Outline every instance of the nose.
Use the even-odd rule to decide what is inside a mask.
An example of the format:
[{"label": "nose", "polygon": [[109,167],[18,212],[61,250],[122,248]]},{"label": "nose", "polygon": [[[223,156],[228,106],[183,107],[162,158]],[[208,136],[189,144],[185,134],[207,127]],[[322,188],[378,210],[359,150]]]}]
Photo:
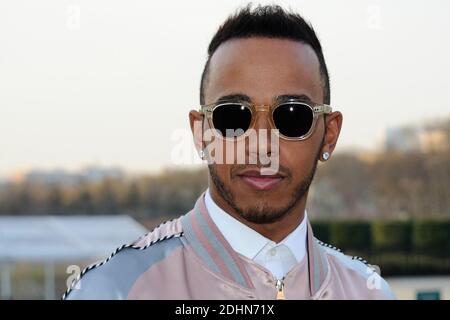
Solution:
[{"label": "nose", "polygon": [[271,129],[270,120],[270,107],[265,105],[255,107],[256,111],[254,127],[255,130],[264,129],[267,131]]},{"label": "nose", "polygon": [[256,111],[253,128],[255,136],[252,141],[250,140],[246,147],[250,159],[259,164],[262,156],[270,157],[272,152],[271,147],[271,130],[272,128],[270,119],[271,115],[269,106],[264,105],[256,107]]}]

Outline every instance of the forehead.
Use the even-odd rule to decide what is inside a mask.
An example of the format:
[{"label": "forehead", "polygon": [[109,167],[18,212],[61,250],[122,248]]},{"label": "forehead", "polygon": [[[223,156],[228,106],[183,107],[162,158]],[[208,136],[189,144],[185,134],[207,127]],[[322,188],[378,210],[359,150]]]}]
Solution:
[{"label": "forehead", "polygon": [[210,103],[215,101],[223,95],[241,93],[248,95],[257,103],[269,103],[276,95],[291,94],[304,94],[314,101],[319,102],[323,101],[323,91],[321,82],[319,61],[313,49],[308,45],[297,41],[284,39],[260,38],[234,39],[227,41],[220,45],[211,58],[208,78],[205,89],[205,102]]}]

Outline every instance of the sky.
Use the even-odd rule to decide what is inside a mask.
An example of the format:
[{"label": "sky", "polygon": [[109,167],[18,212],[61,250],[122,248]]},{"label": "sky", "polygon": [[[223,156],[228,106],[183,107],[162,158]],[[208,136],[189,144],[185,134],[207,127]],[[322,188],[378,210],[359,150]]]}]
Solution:
[{"label": "sky", "polygon": [[[199,104],[199,84],[209,41],[224,19],[248,1],[223,0],[219,1],[75,0],[2,0],[0,4],[0,176],[8,175],[18,170],[62,168],[72,170],[88,165],[119,166],[130,171],[153,171],[181,164],[175,151],[183,143],[190,143],[188,112]],[[262,1],[254,3],[276,3],[294,10],[311,22],[321,40],[331,79],[331,105],[345,116],[337,151],[350,149],[373,150],[379,147],[382,135],[386,128],[431,121],[450,116],[450,18],[450,1],[388,1],[303,1]]]}]

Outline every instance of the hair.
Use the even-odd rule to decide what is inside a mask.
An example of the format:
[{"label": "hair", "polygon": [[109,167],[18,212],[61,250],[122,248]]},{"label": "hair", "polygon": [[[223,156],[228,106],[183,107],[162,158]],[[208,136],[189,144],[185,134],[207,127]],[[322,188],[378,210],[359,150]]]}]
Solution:
[{"label": "hair", "polygon": [[284,39],[289,39],[307,44],[313,49],[319,60],[324,99],[323,103],[330,104],[330,87],[329,76],[322,50],[320,42],[311,24],[303,19],[300,15],[291,11],[287,11],[277,5],[267,5],[263,6],[259,5],[253,9],[251,3],[246,6],[227,18],[225,22],[221,25],[213,37],[208,47],[207,60],[201,77],[200,92],[200,103],[204,105],[205,101],[204,91],[207,81],[211,57],[220,45],[228,40],[257,37],[262,37]]}]

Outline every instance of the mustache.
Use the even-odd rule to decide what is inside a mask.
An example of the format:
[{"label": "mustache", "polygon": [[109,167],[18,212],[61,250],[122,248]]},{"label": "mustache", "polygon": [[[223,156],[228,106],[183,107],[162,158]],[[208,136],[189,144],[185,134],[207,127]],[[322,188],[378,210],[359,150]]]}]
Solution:
[{"label": "mustache", "polygon": [[[249,165],[241,164],[235,164],[237,165],[233,165],[230,171],[231,178],[235,178],[237,176],[242,172],[246,170],[252,169],[260,171],[262,167],[263,168],[270,168],[270,166]],[[287,178],[290,179],[292,176],[292,172],[286,167],[280,164],[279,164],[277,173],[278,172],[283,175]]]}]

